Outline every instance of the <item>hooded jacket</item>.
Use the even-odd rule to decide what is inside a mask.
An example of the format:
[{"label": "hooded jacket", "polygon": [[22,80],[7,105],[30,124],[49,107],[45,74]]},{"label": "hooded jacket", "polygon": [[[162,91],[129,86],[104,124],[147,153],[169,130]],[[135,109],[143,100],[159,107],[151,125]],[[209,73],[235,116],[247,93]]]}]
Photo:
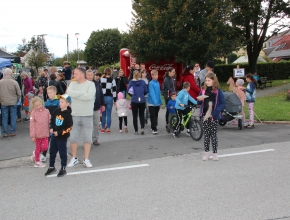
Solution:
[{"label": "hooded jacket", "polygon": [[153,80],[150,81],[149,85],[148,102],[148,106],[154,106],[156,107],[162,105],[161,95],[160,90],[160,85],[158,81],[153,79]]},{"label": "hooded jacket", "polygon": [[24,79],[22,84],[24,88],[23,94],[24,96],[28,94],[28,92],[34,91],[33,90],[33,83],[31,78],[27,77],[25,78],[27,79]]},{"label": "hooded jacket", "polygon": [[50,114],[51,116],[52,114],[55,110],[56,109],[60,107],[59,104],[59,100],[56,95],[55,98],[51,100],[51,99],[48,98],[46,102],[45,103],[45,108],[49,110]]},{"label": "hooded jacket", "polygon": [[166,77],[165,75],[164,81],[162,87],[162,91],[164,98],[164,99],[169,100],[171,99],[170,95],[172,92],[176,92],[176,79],[173,77],[171,77],[167,75]]},{"label": "hooded jacket", "polygon": [[61,139],[65,139],[69,138],[70,134],[70,130],[72,129],[73,123],[71,112],[72,112],[70,107],[68,105],[67,110],[62,111],[60,108],[57,108],[53,113],[51,117],[51,119],[50,128],[54,130],[52,131],[55,132],[56,131],[58,135],[55,137]]},{"label": "hooded jacket", "polygon": [[63,68],[62,72],[64,73],[65,79],[66,80],[71,80],[72,71],[70,66],[69,66],[65,68]]},{"label": "hooded jacket", "polygon": [[49,111],[43,107],[39,108],[35,108],[31,113],[30,122],[30,137],[33,138],[44,138],[49,137],[49,131],[50,115]]},{"label": "hooded jacket", "polygon": [[117,103],[117,111],[118,117],[123,117],[128,115],[128,104],[126,98],[125,100],[122,92],[119,92],[118,95],[118,99],[116,103]]},{"label": "hooded jacket", "polygon": [[249,82],[246,88],[246,102],[250,103],[255,102],[256,94],[256,87],[254,82]]},{"label": "hooded jacket", "polygon": [[190,88],[189,92],[188,92],[193,99],[197,99],[196,98],[200,92],[200,88],[196,85],[196,82],[194,78],[193,74],[192,74],[188,72],[187,72],[183,74],[183,78],[182,82],[184,83],[185,82],[189,82],[190,84]]},{"label": "hooded jacket", "polygon": [[95,84],[96,92],[95,100],[94,105],[94,111],[96,111],[100,109],[102,107],[100,106],[105,106],[104,96],[102,90],[100,81],[97,81],[93,80],[94,84]]},{"label": "hooded jacket", "polygon": [[188,100],[192,102],[193,104],[197,104],[197,101],[191,97],[189,93],[184,89],[182,89],[178,94],[176,98],[176,100],[175,109],[182,110],[186,109],[185,108],[185,107],[180,106],[180,104],[188,105]]},{"label": "hooded jacket", "polygon": [[[132,79],[129,83],[128,89],[128,93],[133,96],[132,97],[131,101],[135,103],[145,103],[145,96],[148,92],[147,86],[145,82],[141,79],[137,80],[136,79]],[[130,94],[129,91],[131,88],[132,86],[133,92],[134,90],[133,94]]]}]

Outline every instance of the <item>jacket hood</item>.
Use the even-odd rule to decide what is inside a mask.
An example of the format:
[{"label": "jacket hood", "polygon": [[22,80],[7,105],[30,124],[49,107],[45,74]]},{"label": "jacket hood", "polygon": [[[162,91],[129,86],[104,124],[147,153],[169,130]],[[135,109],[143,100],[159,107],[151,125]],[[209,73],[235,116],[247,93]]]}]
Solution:
[{"label": "jacket hood", "polygon": [[127,104],[127,100],[125,99],[118,99],[118,101],[117,101],[119,106],[125,107]]},{"label": "jacket hood", "polygon": [[139,79],[140,80],[133,79],[131,80],[135,87],[136,86],[140,86],[143,80]]},{"label": "jacket hood", "polygon": [[119,92],[118,95],[118,100],[124,99],[124,96],[122,92]]}]

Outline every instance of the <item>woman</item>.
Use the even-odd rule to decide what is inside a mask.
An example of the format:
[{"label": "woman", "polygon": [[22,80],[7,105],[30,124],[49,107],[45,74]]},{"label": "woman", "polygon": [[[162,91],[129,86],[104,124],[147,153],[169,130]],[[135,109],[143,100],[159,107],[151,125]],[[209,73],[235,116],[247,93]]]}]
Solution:
[{"label": "woman", "polygon": [[64,73],[58,73],[57,78],[58,82],[60,83],[64,93],[66,92],[67,88],[67,84],[65,80],[65,78],[63,74]]},{"label": "woman", "polygon": [[135,70],[133,73],[133,78],[129,83],[128,89],[128,93],[132,96],[131,103],[133,118],[133,123],[135,131],[135,134],[138,135],[138,115],[139,115],[141,127],[141,135],[144,135],[144,128],[145,124],[144,115],[146,104],[145,96],[148,92],[146,83],[141,79],[141,75],[139,71]]},{"label": "woman", "polygon": [[38,77],[36,84],[36,88],[43,87],[44,87],[47,81],[47,79],[44,72],[42,71],[38,71],[39,76]]},{"label": "woman", "polygon": [[117,93],[122,92],[125,99],[126,97],[126,85],[128,84],[128,80],[127,77],[124,76],[124,71],[121,69],[120,69],[117,77],[115,77],[116,84],[117,88],[117,92],[115,93],[119,94]]},{"label": "woman", "polygon": [[[164,80],[162,88],[162,93],[164,97],[166,105],[166,107],[168,103],[171,99],[170,95],[172,92],[176,92],[176,81],[174,77],[175,73],[175,69],[171,67],[167,71],[164,76]],[[169,125],[169,113],[167,107],[166,110],[167,108],[165,117],[166,119],[166,130],[169,134],[170,130]]]},{"label": "woman", "polygon": [[100,80],[104,97],[105,105],[105,111],[102,112],[102,126],[101,133],[106,133],[104,132],[110,133],[111,122],[111,118],[113,103],[115,107],[116,105],[116,85],[115,78],[114,80],[111,76],[112,72],[110,68],[105,68],[104,73],[104,74]]},{"label": "woman", "polygon": [[64,94],[63,88],[62,87],[60,83],[61,82],[56,81],[55,78],[56,80],[56,76],[54,73],[50,75],[50,80],[45,84],[44,89],[44,101],[48,100],[47,99],[47,94],[46,90],[48,86],[55,86],[57,90],[57,95],[61,95]]},{"label": "woman", "polygon": [[28,77],[28,73],[24,71],[21,73],[22,81],[22,92],[23,96],[25,96],[30,92],[34,92],[33,87],[33,83],[32,79]]},{"label": "woman", "polygon": [[190,84],[190,89],[188,93],[190,94],[190,96],[196,100],[196,98],[199,94],[200,93],[200,89],[196,84],[196,82],[194,78],[194,68],[191,64],[184,69],[182,76],[183,77],[182,82],[189,82]]}]

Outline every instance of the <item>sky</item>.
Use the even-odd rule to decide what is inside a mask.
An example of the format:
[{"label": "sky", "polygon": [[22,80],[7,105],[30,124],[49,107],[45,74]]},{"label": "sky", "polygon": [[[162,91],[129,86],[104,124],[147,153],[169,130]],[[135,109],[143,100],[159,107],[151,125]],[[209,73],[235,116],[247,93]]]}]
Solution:
[{"label": "sky", "polygon": [[54,53],[55,57],[61,57],[67,53],[67,34],[69,34],[69,51],[77,49],[77,40],[74,33],[79,33],[78,45],[81,50],[85,48],[84,43],[87,41],[92,31],[94,31],[111,28],[118,28],[120,32],[128,30],[128,25],[132,18],[132,0],[54,0],[46,1],[38,0],[13,0],[13,5],[8,1],[1,2],[1,16],[2,20],[0,23],[0,47],[6,48],[7,52],[16,52],[18,44],[22,44],[22,39],[30,40],[33,35],[47,34],[45,40],[50,53]]}]

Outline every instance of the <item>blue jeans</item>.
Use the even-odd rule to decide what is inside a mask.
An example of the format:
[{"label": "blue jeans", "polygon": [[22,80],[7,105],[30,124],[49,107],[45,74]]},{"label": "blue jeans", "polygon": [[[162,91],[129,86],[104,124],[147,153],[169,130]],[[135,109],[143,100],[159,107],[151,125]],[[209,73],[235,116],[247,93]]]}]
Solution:
[{"label": "blue jeans", "polygon": [[11,124],[10,123],[11,130],[11,134],[16,133],[16,117],[17,105],[9,106],[3,106],[3,104],[1,108],[2,112],[2,118],[3,134],[8,134],[8,112],[10,112]]},{"label": "blue jeans", "polygon": [[21,119],[21,105],[17,105],[17,119]]},{"label": "blue jeans", "polygon": [[111,124],[111,118],[113,103],[113,97],[109,96],[104,96],[105,106],[105,110],[106,111],[102,112],[102,126],[103,130],[105,128],[105,124],[107,124],[107,128],[109,128],[110,130]]}]

